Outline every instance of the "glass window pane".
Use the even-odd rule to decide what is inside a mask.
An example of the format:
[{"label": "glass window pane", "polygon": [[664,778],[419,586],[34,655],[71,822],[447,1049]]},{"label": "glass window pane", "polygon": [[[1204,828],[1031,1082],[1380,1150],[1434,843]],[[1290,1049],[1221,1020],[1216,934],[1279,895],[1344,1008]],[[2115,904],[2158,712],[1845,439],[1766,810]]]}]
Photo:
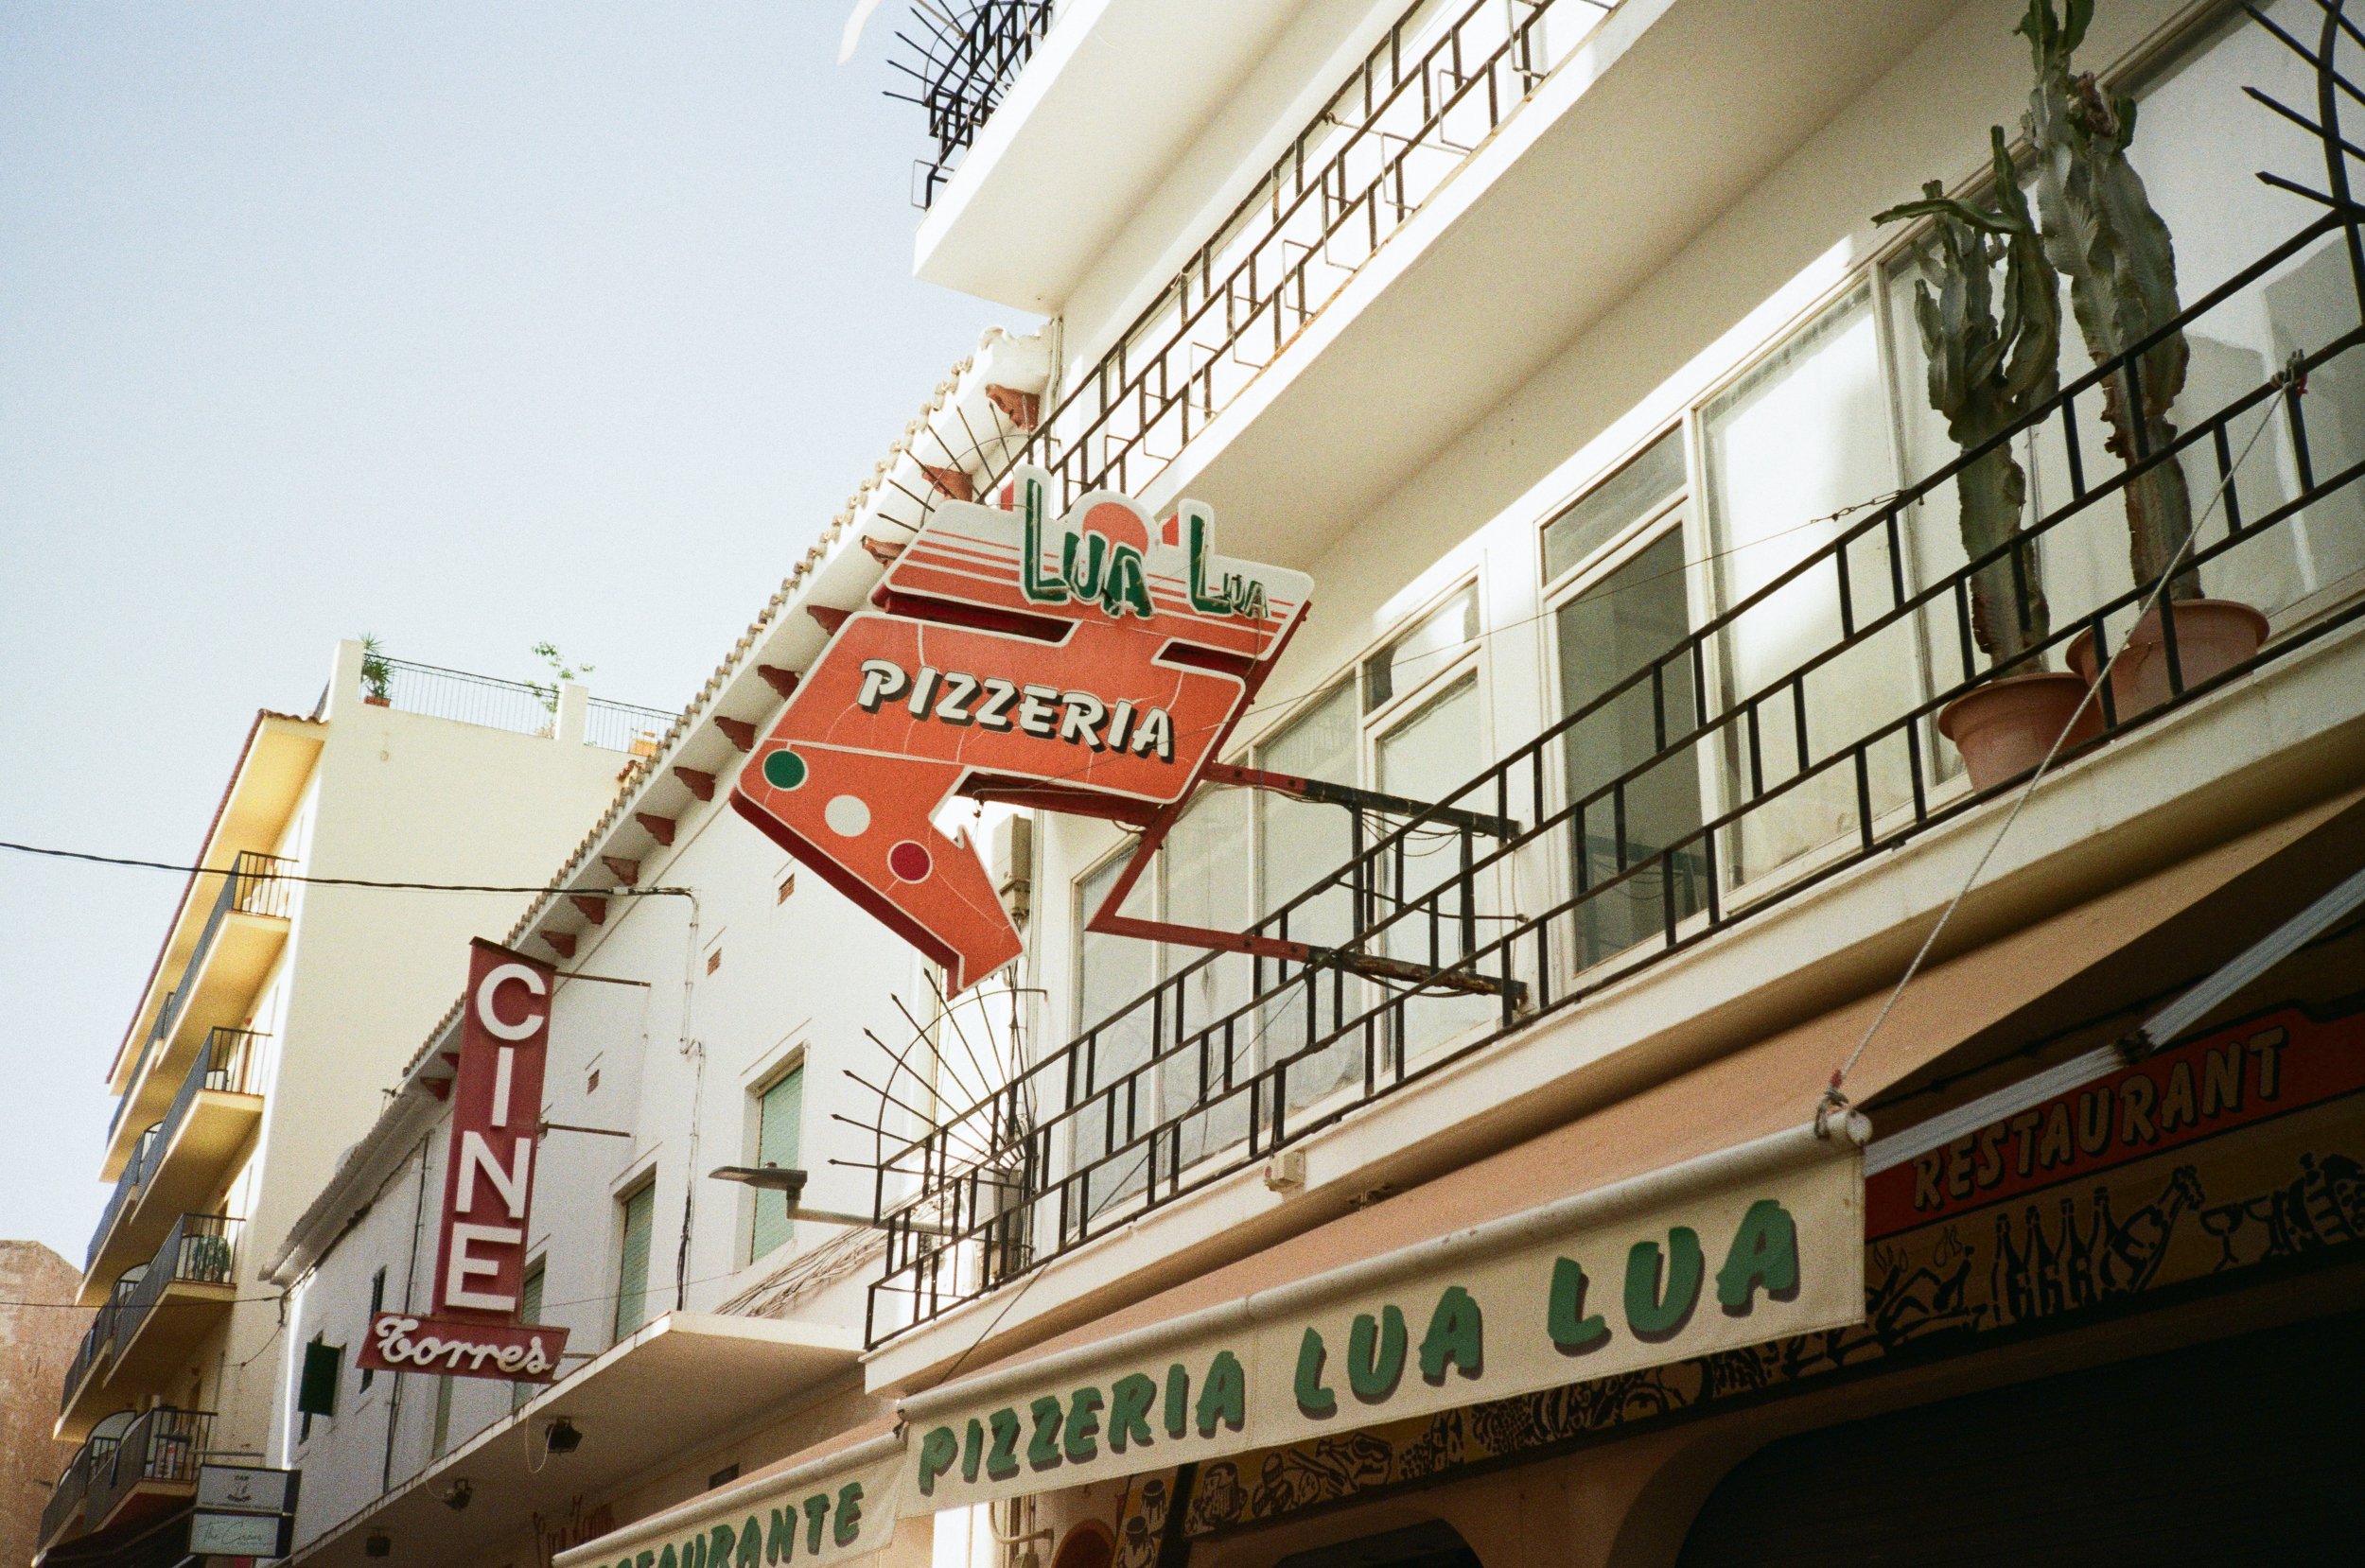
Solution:
[{"label": "glass window pane", "polygon": [[[524,1276],[521,1288],[518,1322],[530,1325],[540,1323],[545,1293],[545,1267],[538,1263]],[[439,1455],[447,1444],[449,1410],[449,1386],[456,1379],[440,1379],[436,1414],[435,1451]],[[512,1384],[512,1410],[522,1407],[543,1385],[517,1381]]]},{"label": "glass window pane", "polygon": [[[1896,485],[1887,401],[1868,289],[1861,290],[1830,310],[1709,406],[1703,417],[1706,466],[1721,603],[1733,607],[1833,540],[1846,525],[1831,515],[1878,498]],[[1874,615],[1893,602],[1886,551],[1877,531],[1831,563],[1810,569],[1740,614],[1720,640],[1727,705],[1763,696],[1754,749],[1743,725],[1728,726],[1728,788],[1737,806],[1839,755],[1843,747],[1911,707],[1918,687],[1918,645],[1906,622],[1863,639],[1804,679],[1805,734],[1799,733],[1790,675],[1804,662],[1842,642],[1839,575],[1845,569],[1857,616]],[[1747,813],[1732,848],[1737,877],[1754,877],[1859,828],[1855,769],[1844,759]],[[1910,766],[1901,741],[1873,749],[1870,791],[1875,815],[1906,797]]]},{"label": "glass window pane", "polygon": [[[1448,803],[1485,763],[1478,680],[1473,673],[1460,679],[1383,735],[1375,748],[1378,788],[1386,793],[1429,803]],[[1434,825],[1416,829],[1405,842],[1405,853],[1382,863],[1383,918],[1435,893],[1438,897],[1401,917],[1383,933],[1379,949],[1386,956],[1432,967],[1446,967],[1465,956],[1463,895],[1455,883],[1461,862],[1461,834],[1452,827]],[[1422,994],[1404,1003],[1398,1044],[1409,1055],[1493,1015],[1498,1005],[1488,997],[1464,994]]]},{"label": "glass window pane", "polygon": [[1547,581],[1552,580],[1585,560],[1633,524],[1659,510],[1682,492],[1686,483],[1684,442],[1680,427],[1670,430],[1545,526],[1544,544]]},{"label": "glass window pane", "polygon": [[[1080,1113],[1071,1121],[1071,1154],[1079,1169],[1095,1163],[1127,1142],[1128,1096],[1140,1096],[1136,1131],[1145,1130],[1154,1099],[1149,1083],[1128,1089],[1128,1075],[1148,1062],[1153,1043],[1151,1009],[1145,1005],[1114,1017],[1157,984],[1159,947],[1138,938],[1092,932],[1084,925],[1102,903],[1130,855],[1119,855],[1077,883],[1078,968],[1078,1023],[1091,1037],[1077,1087]],[[1087,1181],[1087,1212],[1095,1212],[1128,1192],[1138,1190],[1147,1173],[1146,1161],[1128,1156]],[[1127,914],[1155,916],[1155,879],[1145,875],[1126,903]],[[1114,1087],[1115,1137],[1110,1137],[1112,1097],[1095,1093]]]},{"label": "glass window pane", "polygon": [[[1260,912],[1270,915],[1345,865],[1356,850],[1353,814],[1341,807],[1311,803],[1269,791],[1258,793]],[[1355,686],[1344,683],[1322,696],[1257,751],[1257,764],[1270,771],[1352,785],[1358,781],[1359,720]],[[1293,905],[1274,933],[1319,945],[1343,945],[1353,934],[1354,900],[1348,888],[1338,885]],[[1266,1004],[1259,1015],[1258,1064],[1267,1066],[1294,1055],[1308,1044],[1304,987],[1292,986]],[[1336,1045],[1287,1072],[1289,1104],[1303,1106],[1360,1072],[1360,1053]],[[1359,982],[1336,989],[1324,983],[1317,1004],[1354,1013],[1363,1005]],[[1276,972],[1269,963],[1265,970],[1267,987],[1273,985]]]},{"label": "glass window pane", "polygon": [[[799,1169],[803,1069],[799,1068],[787,1073],[759,1098],[757,1164],[776,1164],[784,1169]],[[794,1233],[784,1193],[759,1190],[755,1196],[750,1261],[765,1256],[789,1241]]]},{"label": "glass window pane", "polygon": [[1457,655],[1476,641],[1479,634],[1478,595],[1474,586],[1454,597],[1380,650],[1365,659],[1362,668],[1365,710],[1377,709],[1397,694],[1444,671]]},{"label": "glass window pane", "polygon": [[[1686,745],[1629,780],[1626,775],[1652,762],[1661,722],[1647,677],[1610,699],[1606,694],[1683,642],[1689,629],[1682,532],[1673,529],[1558,610],[1555,618],[1563,714],[1592,709],[1563,734],[1568,799],[1574,804],[1609,789],[1569,822],[1578,889],[1587,892],[1616,881],[1581,903],[1576,913],[1578,963],[1586,967],[1664,930],[1669,880],[1654,865],[1618,882],[1621,870],[1642,864],[1698,830],[1703,819],[1698,758]],[[1673,738],[1691,729],[1698,710],[1689,658],[1661,667],[1666,732]],[[1696,841],[1677,853],[1673,889],[1678,920],[1705,905],[1705,854]]]},{"label": "glass window pane", "polygon": [[[1245,931],[1253,918],[1250,808],[1253,793],[1243,789],[1205,788],[1171,828],[1160,855],[1165,918],[1174,924],[1235,932]],[[1247,1077],[1253,1065],[1253,1022],[1243,1019],[1232,1031],[1229,1064],[1221,1037],[1170,1058],[1159,1071],[1161,1117],[1171,1122],[1203,1106],[1215,1107],[1182,1126],[1182,1158],[1191,1161],[1247,1136]],[[1169,994],[1181,1016],[1170,1021],[1169,1040],[1187,1039],[1250,1002],[1253,962],[1244,955],[1177,944],[1166,950],[1167,974],[1186,976]]]}]

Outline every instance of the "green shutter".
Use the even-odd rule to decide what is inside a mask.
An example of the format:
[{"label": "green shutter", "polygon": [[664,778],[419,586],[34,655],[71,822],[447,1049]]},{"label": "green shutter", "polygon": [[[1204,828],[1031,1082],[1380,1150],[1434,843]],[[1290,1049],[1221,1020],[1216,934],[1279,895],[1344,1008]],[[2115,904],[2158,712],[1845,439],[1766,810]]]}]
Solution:
[{"label": "green shutter", "polygon": [[434,1456],[442,1457],[448,1446],[453,1388],[457,1380],[449,1375],[436,1377],[437,1385],[432,1436],[432,1452]]},{"label": "green shutter", "polygon": [[[761,1096],[756,1162],[789,1169],[800,1168],[800,1135],[802,1102],[802,1067],[791,1071]],[[783,1193],[758,1190],[755,1195],[754,1219],[750,1260],[763,1257],[789,1241],[794,1230]]]},{"label": "green shutter", "polygon": [[307,1416],[333,1417],[336,1412],[338,1385],[341,1374],[342,1347],[328,1345],[317,1337],[306,1347],[298,1392],[297,1410]]},{"label": "green shutter", "polygon": [[645,1322],[654,1214],[654,1183],[643,1186],[623,1202],[623,1225],[614,1323],[614,1339],[622,1341]]},{"label": "green shutter", "polygon": [[[545,1268],[538,1263],[522,1280],[518,1321],[526,1326],[539,1324],[544,1299]],[[543,1385],[531,1382],[517,1382],[512,1384],[512,1406],[514,1411],[527,1402]]]}]

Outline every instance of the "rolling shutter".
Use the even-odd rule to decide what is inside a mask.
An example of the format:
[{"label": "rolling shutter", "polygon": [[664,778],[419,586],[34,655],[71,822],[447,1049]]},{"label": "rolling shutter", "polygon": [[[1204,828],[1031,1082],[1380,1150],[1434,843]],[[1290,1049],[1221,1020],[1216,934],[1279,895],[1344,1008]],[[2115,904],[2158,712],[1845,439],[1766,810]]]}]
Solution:
[{"label": "rolling shutter", "polygon": [[[803,1075],[801,1066],[784,1075],[762,1094],[760,1101],[757,1162],[790,1169],[799,1168]],[[790,1241],[793,1231],[784,1193],[760,1190],[756,1193],[750,1260],[764,1256]]]},{"label": "rolling shutter", "polygon": [[614,1338],[621,1341],[638,1330],[645,1322],[654,1214],[654,1182],[641,1187],[623,1201],[622,1210],[622,1230],[614,1322]]}]

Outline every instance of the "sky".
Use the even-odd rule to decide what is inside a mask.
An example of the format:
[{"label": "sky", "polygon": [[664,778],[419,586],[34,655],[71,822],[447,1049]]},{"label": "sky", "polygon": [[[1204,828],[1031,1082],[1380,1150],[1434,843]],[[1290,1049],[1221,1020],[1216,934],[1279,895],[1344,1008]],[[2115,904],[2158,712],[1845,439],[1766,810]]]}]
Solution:
[{"label": "sky", "polygon": [[[529,649],[544,639],[590,666],[593,694],[672,710],[683,705],[939,380],[987,326],[1033,321],[912,280],[912,163],[925,147],[920,109],[890,99],[885,14],[850,65],[834,63],[850,0],[349,5],[20,0],[0,9],[0,840],[184,862],[194,856],[256,707],[309,712],[340,638],[374,632],[392,655],[517,680],[542,672]],[[79,1266],[108,1190],[96,1179],[110,1104],[101,1080],[166,928],[182,878],[0,853],[0,1236],[43,1240]]]}]

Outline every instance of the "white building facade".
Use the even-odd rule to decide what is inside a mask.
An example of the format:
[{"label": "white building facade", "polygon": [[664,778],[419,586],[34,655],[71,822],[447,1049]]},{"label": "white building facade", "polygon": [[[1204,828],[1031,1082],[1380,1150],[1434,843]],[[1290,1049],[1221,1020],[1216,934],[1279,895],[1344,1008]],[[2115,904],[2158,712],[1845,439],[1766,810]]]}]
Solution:
[{"label": "white building facade", "polygon": [[113,1561],[186,1542],[187,1510],[202,1457],[259,1463],[271,1447],[285,1320],[258,1274],[345,1146],[370,1124],[377,1103],[355,1089],[394,1071],[447,1000],[449,955],[476,933],[502,929],[524,897],[441,892],[438,883],[531,887],[611,792],[636,734],[659,715],[598,700],[577,685],[541,689],[406,662],[347,641],[311,714],[258,713],[108,1077],[119,1102],[100,1171],[115,1184],[86,1257],[81,1299],[100,1309],[61,1390],[56,1433],[80,1445],[54,1490],[43,1525],[44,1561]]}]

